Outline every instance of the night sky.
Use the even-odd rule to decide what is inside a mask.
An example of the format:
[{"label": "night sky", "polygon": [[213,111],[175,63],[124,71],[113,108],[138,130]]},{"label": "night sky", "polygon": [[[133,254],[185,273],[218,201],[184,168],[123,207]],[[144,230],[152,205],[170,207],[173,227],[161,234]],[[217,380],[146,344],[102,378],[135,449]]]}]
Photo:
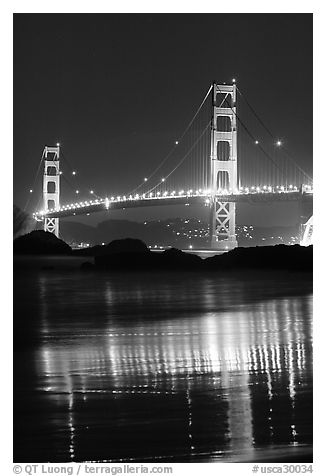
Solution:
[{"label": "night sky", "polygon": [[[44,145],[53,145],[59,141],[65,156],[77,172],[78,188],[95,189],[100,195],[124,193],[135,186],[157,166],[187,125],[213,80],[229,82],[235,77],[239,88],[244,91],[269,128],[282,138],[300,166],[312,174],[312,14],[14,14],[14,203],[23,209],[30,198],[28,211],[34,211],[41,193],[41,179],[36,183],[32,197],[30,193]],[[126,214],[129,219],[140,219],[146,212],[143,210]],[[288,207],[284,207],[283,220],[287,220]],[[149,213],[159,216],[161,212],[157,209]],[[175,212],[163,211],[167,217]],[[279,217],[278,212],[270,212]]]}]

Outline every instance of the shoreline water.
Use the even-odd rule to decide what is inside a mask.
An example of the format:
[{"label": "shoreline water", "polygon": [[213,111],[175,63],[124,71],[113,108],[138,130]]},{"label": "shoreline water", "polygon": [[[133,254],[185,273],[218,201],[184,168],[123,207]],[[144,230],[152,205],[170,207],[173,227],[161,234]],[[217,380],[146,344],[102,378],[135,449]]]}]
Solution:
[{"label": "shoreline water", "polygon": [[312,333],[312,273],[277,270],[188,271],[162,270],[81,270],[81,264],[94,258],[67,256],[15,256],[14,281],[14,366],[15,429],[14,436],[14,462],[72,462],[79,461],[118,462],[261,462],[312,463]]}]

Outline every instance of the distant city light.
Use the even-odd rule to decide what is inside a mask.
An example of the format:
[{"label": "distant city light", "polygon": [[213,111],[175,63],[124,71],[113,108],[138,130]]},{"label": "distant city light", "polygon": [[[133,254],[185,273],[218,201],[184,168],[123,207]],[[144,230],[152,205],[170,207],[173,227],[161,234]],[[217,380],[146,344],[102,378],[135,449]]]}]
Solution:
[{"label": "distant city light", "polygon": [[74,193],[79,194],[79,190],[75,190],[77,191]]},{"label": "distant city light", "polygon": [[194,247],[191,245],[189,245],[189,249],[192,249]]},{"label": "distant city light", "polygon": [[160,181],[164,182],[165,180],[165,178],[161,178],[163,179]]},{"label": "distant city light", "polygon": [[90,194],[94,194],[94,191],[92,190],[90,190]]},{"label": "distant city light", "polygon": [[63,172],[61,171],[59,171],[59,175],[62,175]]},{"label": "distant city light", "polygon": [[72,175],[76,175],[76,171],[74,171],[73,170]]},{"label": "distant city light", "polygon": [[31,189],[28,191],[31,193],[33,193],[33,190]]},{"label": "distant city light", "polygon": [[257,140],[255,140],[255,144],[258,145],[259,143],[259,141]]},{"label": "distant city light", "polygon": [[233,77],[232,82],[235,83],[236,81],[235,77],[234,79]]},{"label": "distant city light", "polygon": [[148,178],[146,177],[145,176],[144,181],[147,182]]},{"label": "distant city light", "polygon": [[178,145],[179,143],[179,141],[175,141],[175,145]]},{"label": "distant city light", "polygon": [[281,140],[277,140],[276,144],[277,146],[281,146],[282,144]]},{"label": "distant city light", "polygon": [[60,145],[60,143],[56,143],[56,146],[59,147]]}]

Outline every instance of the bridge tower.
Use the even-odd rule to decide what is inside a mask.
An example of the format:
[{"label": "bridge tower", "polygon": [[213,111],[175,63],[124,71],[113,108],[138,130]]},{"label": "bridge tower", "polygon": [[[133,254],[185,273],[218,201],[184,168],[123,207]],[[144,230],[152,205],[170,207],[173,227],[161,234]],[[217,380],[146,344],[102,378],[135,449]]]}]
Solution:
[{"label": "bridge tower", "polygon": [[218,190],[228,190],[229,193],[235,193],[238,187],[237,168],[237,132],[236,109],[236,85],[217,85],[214,81],[212,89],[212,107],[213,111],[212,115],[211,136],[211,158],[210,162],[211,188],[212,197],[210,226],[211,240],[211,248],[225,250],[237,247],[235,224],[236,204],[231,202],[222,202],[218,200]]},{"label": "bridge tower", "polygon": [[[59,167],[60,149],[59,143],[56,147],[50,147],[46,146],[43,152],[44,162],[43,189],[43,195],[44,213],[60,207],[60,171]],[[53,233],[59,238],[59,218],[48,218],[45,214],[44,225],[44,231]]]}]

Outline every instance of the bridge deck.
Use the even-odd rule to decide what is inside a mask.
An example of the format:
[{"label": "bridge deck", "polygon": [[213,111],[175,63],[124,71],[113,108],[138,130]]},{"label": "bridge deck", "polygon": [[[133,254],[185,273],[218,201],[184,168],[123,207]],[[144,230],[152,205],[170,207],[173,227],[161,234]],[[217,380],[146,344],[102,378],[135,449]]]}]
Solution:
[{"label": "bridge deck", "polygon": [[[196,194],[192,195],[189,194],[185,195],[170,195],[163,197],[136,198],[95,200],[80,202],[62,206],[57,210],[51,210],[47,212],[36,212],[33,215],[36,220],[43,220],[44,216],[51,218],[62,218],[77,215],[81,215],[103,211],[127,209],[131,208],[161,206],[178,205],[191,205],[200,204],[208,206],[212,203],[212,198],[210,195]],[[249,203],[257,203],[281,201],[297,201],[301,200],[308,201],[312,200],[313,194],[308,192],[292,191],[285,191],[283,192],[265,192],[229,194],[219,195],[215,197],[215,201],[222,202]]]}]

